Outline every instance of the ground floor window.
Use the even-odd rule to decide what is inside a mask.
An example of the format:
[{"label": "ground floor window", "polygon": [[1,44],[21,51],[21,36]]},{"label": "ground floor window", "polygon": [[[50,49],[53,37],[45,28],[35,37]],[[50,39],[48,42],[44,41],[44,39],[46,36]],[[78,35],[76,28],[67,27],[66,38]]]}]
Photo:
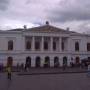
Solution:
[{"label": "ground floor window", "polygon": [[67,57],[63,57],[63,65],[67,65]]},{"label": "ground floor window", "polygon": [[54,57],[54,67],[59,67],[59,58],[58,57]]},{"label": "ground floor window", "polygon": [[50,67],[50,59],[48,56],[46,58],[45,56],[44,67]]},{"label": "ground floor window", "polygon": [[31,67],[31,57],[26,57],[26,61],[25,66],[29,68]]},{"label": "ground floor window", "polygon": [[36,57],[36,65],[34,66],[39,67],[40,67],[41,59],[40,57]]}]

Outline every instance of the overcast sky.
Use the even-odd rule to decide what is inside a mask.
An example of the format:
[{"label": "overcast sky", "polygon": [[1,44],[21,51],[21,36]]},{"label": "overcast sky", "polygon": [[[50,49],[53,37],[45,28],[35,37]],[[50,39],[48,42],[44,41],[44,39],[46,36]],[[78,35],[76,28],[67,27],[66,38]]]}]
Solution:
[{"label": "overcast sky", "polygon": [[12,28],[23,27],[23,25],[27,25],[28,27],[32,27],[40,25],[44,25],[45,23],[45,21],[49,21],[51,25],[53,25],[62,28],[67,29],[65,28],[70,27],[70,30],[81,32],[90,32],[90,0],[0,0],[0,29],[8,29]]}]

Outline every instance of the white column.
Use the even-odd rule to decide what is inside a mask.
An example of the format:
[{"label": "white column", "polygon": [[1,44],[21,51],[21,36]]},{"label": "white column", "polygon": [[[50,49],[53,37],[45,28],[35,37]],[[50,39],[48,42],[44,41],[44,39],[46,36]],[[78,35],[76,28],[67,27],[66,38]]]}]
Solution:
[{"label": "white column", "polygon": [[22,40],[21,45],[22,43],[21,48],[22,51],[26,49],[26,47],[25,36],[22,37]]},{"label": "white column", "polygon": [[41,51],[45,50],[44,49],[44,37],[42,37],[41,44]]},{"label": "white column", "polygon": [[71,58],[71,56],[68,56],[67,59],[67,65],[70,66]]},{"label": "white column", "polygon": [[35,67],[35,57],[32,57],[31,62],[31,67]]},{"label": "white column", "polygon": [[67,40],[67,48],[68,52],[70,52],[72,47],[72,44],[69,37]]},{"label": "white column", "polygon": [[62,49],[62,39],[63,38],[59,37],[59,50],[61,53]]},{"label": "white column", "polygon": [[50,58],[50,67],[54,67],[54,59],[52,58]]},{"label": "white column", "polygon": [[60,56],[59,63],[60,63],[60,67],[64,66],[63,65],[63,57]]},{"label": "white column", "polygon": [[50,37],[50,51],[53,51],[53,37]]},{"label": "white column", "polygon": [[45,62],[44,58],[41,58],[41,67],[44,67],[44,60]]},{"label": "white column", "polygon": [[34,52],[35,48],[35,37],[33,35],[32,40],[32,49]]}]

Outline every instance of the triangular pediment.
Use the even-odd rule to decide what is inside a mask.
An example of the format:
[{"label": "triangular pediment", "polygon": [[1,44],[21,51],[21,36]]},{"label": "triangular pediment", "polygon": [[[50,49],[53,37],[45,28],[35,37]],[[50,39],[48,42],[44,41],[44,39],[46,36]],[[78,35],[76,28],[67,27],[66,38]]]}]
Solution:
[{"label": "triangular pediment", "polygon": [[75,32],[66,30],[59,28],[49,25],[45,25],[36,27],[25,29],[24,28],[22,29],[18,28],[20,29],[13,29],[8,31],[16,31],[27,32],[30,33],[28,32],[33,32],[46,33],[44,32],[49,33],[67,33],[65,34],[72,33],[77,33]]},{"label": "triangular pediment", "polygon": [[37,32],[42,32],[55,33],[69,33],[73,31],[69,31],[59,28],[49,25],[46,25],[42,26],[31,28],[23,31]]}]

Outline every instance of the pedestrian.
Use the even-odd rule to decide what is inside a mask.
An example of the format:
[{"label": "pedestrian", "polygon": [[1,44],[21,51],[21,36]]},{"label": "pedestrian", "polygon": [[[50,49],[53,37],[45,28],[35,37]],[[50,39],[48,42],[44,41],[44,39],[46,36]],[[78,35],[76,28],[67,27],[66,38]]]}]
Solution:
[{"label": "pedestrian", "polygon": [[88,65],[87,76],[90,77],[90,62]]},{"label": "pedestrian", "polygon": [[10,81],[11,79],[11,67],[9,65],[7,68],[7,77]]}]

